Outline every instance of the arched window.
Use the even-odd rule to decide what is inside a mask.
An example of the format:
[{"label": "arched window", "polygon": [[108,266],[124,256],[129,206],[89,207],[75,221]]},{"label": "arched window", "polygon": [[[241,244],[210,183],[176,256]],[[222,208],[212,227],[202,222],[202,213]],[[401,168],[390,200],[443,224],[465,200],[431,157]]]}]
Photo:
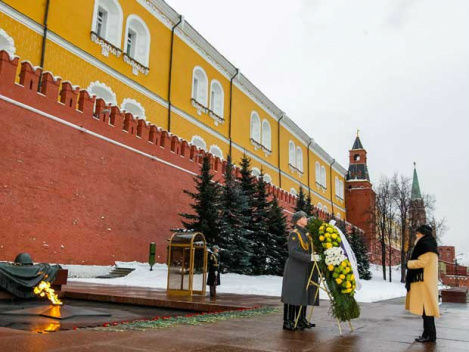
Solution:
[{"label": "arched window", "polygon": [[319,210],[323,210],[323,207],[321,203],[319,203],[318,202],[317,207]]},{"label": "arched window", "polygon": [[335,192],[336,196],[340,197],[341,196],[340,193],[340,185],[338,177],[335,177]]},{"label": "arched window", "polygon": [[206,143],[202,137],[198,136],[193,136],[191,142],[191,143],[200,149],[206,150]]},{"label": "arched window", "polygon": [[257,168],[253,167],[251,171],[251,174],[256,177],[259,177],[260,175],[260,170]]},{"label": "arched window", "polygon": [[298,146],[296,149],[296,167],[301,171],[303,171],[303,156],[302,149]]},{"label": "arched window", "polygon": [[135,15],[128,15],[125,33],[125,45],[124,49],[126,54],[141,64],[147,67],[149,62],[150,44],[150,32],[146,24],[139,16]]},{"label": "arched window", "polygon": [[360,161],[360,155],[359,154],[355,154],[354,157],[354,161]]},{"label": "arched window", "polygon": [[211,84],[210,103],[210,110],[211,110],[217,115],[222,118],[223,118],[224,106],[224,92],[222,87],[220,83],[216,80],[212,80]]},{"label": "arched window", "polygon": [[3,29],[0,29],[0,50],[4,50],[8,52],[11,56],[15,55],[16,49],[15,47],[13,38],[8,35]]},{"label": "arched window", "polygon": [[338,211],[336,214],[336,218],[339,219],[341,219],[341,215]]},{"label": "arched window", "polygon": [[315,173],[316,183],[321,184],[321,170],[319,162],[316,162],[315,165]]},{"label": "arched window", "polygon": [[262,144],[266,149],[271,150],[271,128],[269,123],[267,120],[263,120],[262,125]]},{"label": "arched window", "polygon": [[211,145],[210,148],[210,153],[214,156],[216,156],[220,158],[221,159],[223,159],[223,152],[220,147],[219,147],[216,145]]},{"label": "arched window", "polygon": [[289,164],[293,166],[297,165],[296,164],[295,151],[295,143],[294,145],[293,141],[289,141]]},{"label": "arched window", "polygon": [[291,188],[290,193],[291,194],[294,196],[298,195],[297,194],[297,191],[293,188]]},{"label": "arched window", "polygon": [[146,119],[145,112],[145,110],[141,104],[135,100],[130,98],[125,98],[122,103],[121,106],[121,110],[125,110],[126,112],[130,112],[136,118],[142,119]]},{"label": "arched window", "polygon": [[96,82],[93,82],[88,86],[87,91],[91,94],[89,95],[94,95],[98,98],[100,98],[104,100],[107,104],[116,105],[116,95],[112,90],[112,89],[105,84],[98,81],[94,81]]},{"label": "arched window", "polygon": [[121,49],[121,43],[123,16],[122,8],[117,0],[95,0],[93,19],[92,26],[92,31],[102,38],[116,47]]},{"label": "arched window", "polygon": [[251,130],[251,139],[252,139],[258,143],[260,143],[261,142],[260,137],[260,119],[258,114],[254,111],[251,114],[251,122],[250,126]]},{"label": "arched window", "polygon": [[343,200],[344,198],[344,184],[342,180],[340,180],[339,183],[340,196]]},{"label": "arched window", "polygon": [[328,212],[328,207],[326,206],[323,207],[324,212]]},{"label": "arched window", "polygon": [[321,183],[323,187],[327,188],[326,175],[326,171],[324,166],[321,166]]},{"label": "arched window", "polygon": [[192,98],[200,104],[207,107],[207,97],[208,81],[207,76],[204,70],[200,66],[196,66],[193,71],[192,90]]},{"label": "arched window", "polygon": [[272,180],[270,175],[268,174],[264,174],[264,181],[267,183],[272,183]]}]

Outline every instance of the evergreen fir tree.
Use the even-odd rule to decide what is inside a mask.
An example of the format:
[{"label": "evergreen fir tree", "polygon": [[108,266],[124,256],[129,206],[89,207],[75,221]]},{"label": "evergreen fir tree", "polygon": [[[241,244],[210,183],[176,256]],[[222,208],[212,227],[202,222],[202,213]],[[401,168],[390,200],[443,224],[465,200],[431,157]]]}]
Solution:
[{"label": "evergreen fir tree", "polygon": [[306,206],[305,195],[303,191],[303,189],[300,185],[298,196],[297,194],[297,199],[295,207],[295,212],[301,211],[305,211]]},{"label": "evergreen fir tree", "polygon": [[210,158],[205,154],[199,175],[194,178],[196,191],[192,192],[188,190],[184,190],[184,193],[189,195],[193,200],[193,204],[190,205],[194,211],[194,214],[183,213],[179,215],[190,221],[182,221],[183,225],[190,230],[200,232],[205,236],[207,243],[214,244],[218,242],[219,226],[219,210],[220,208],[218,203],[219,199],[220,188],[218,183],[213,182],[213,176],[210,171]]},{"label": "evergreen fir tree", "polygon": [[305,203],[305,207],[304,211],[309,215],[307,216],[312,216],[313,214],[313,206],[311,201],[311,197],[309,193],[308,196],[307,195]]},{"label": "evergreen fir tree", "polygon": [[287,229],[286,218],[283,213],[283,208],[279,206],[278,200],[274,196],[268,214],[268,232],[270,233],[272,245],[269,246],[268,257],[271,261],[270,266],[266,272],[266,274],[273,275],[282,275],[285,263],[288,256],[287,237]]},{"label": "evergreen fir tree", "polygon": [[227,165],[225,173],[225,183],[222,189],[220,200],[221,210],[219,243],[220,247],[224,249],[223,256],[223,267],[230,272],[245,274],[250,274],[252,270],[250,263],[252,247],[248,228],[248,216],[246,215],[248,206],[247,198],[243,193],[241,189],[240,182],[233,174],[233,167],[230,156],[228,156]]},{"label": "evergreen fir tree", "polygon": [[243,214],[248,217],[248,225],[247,229],[253,233],[254,231],[253,224],[254,220],[254,216],[253,212],[254,208],[254,201],[256,194],[256,178],[252,175],[251,168],[251,159],[244,154],[240,162],[241,186],[242,191],[245,196],[247,200],[247,208]]},{"label": "evergreen fir tree", "polygon": [[268,219],[269,203],[267,200],[267,195],[266,184],[263,178],[263,173],[262,170],[256,186],[255,191],[253,215],[253,222],[252,226],[253,230],[253,255],[251,262],[253,269],[253,274],[257,275],[261,275],[268,271],[272,272],[272,259],[269,255],[272,251],[270,247],[272,246],[271,236],[268,230]]},{"label": "evergreen fir tree", "polygon": [[369,280],[373,277],[370,271],[370,266],[367,248],[363,239],[359,232],[358,233],[354,227],[352,231],[349,237],[350,237],[350,245],[355,254],[357,261],[358,270],[360,279]]}]

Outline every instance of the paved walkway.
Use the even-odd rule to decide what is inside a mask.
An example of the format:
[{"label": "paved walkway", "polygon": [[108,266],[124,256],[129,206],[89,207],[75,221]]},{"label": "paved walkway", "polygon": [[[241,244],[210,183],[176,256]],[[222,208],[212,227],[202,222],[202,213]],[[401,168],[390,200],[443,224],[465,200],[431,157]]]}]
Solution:
[{"label": "paved walkway", "polygon": [[80,352],[85,351],[114,352],[127,351],[131,352],[160,351],[201,351],[216,352],[287,351],[344,352],[355,351],[359,352],[416,351],[446,351],[457,352],[468,351],[469,341],[469,307],[465,304],[445,304],[441,306],[442,317],[437,320],[438,343],[423,345],[412,341],[421,332],[422,318],[405,313],[402,299],[376,303],[361,304],[362,316],[353,323],[355,331],[350,333],[348,326],[344,325],[344,337],[339,337],[336,324],[328,315],[328,304],[322,300],[321,306],[315,309],[315,321],[319,327],[301,332],[288,332],[281,329],[282,313],[270,314],[247,319],[236,319],[192,326],[188,325],[142,331],[133,331],[117,332],[88,330],[63,331],[46,334],[37,334],[9,328],[0,328],[0,351],[17,352],[60,352]]}]

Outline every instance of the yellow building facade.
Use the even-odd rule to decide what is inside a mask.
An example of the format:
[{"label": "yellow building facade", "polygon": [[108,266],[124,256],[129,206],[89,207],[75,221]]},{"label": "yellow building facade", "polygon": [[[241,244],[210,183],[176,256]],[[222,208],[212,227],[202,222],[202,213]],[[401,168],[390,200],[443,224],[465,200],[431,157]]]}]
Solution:
[{"label": "yellow building facade", "polygon": [[112,104],[222,158],[231,153],[233,162],[239,162],[244,152],[252,159],[253,174],[264,173],[267,181],[294,194],[302,187],[305,193],[311,195],[312,204],[345,220],[344,180],[347,170],[340,165],[258,89],[234,66],[163,0],[87,0],[73,1],[51,0],[2,0],[0,4],[0,48],[18,56],[82,88]]}]

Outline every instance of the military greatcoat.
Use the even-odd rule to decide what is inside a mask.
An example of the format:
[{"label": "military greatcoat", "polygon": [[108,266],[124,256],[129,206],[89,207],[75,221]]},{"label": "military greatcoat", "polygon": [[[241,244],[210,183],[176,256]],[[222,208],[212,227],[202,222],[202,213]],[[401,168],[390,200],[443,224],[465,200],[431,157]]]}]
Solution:
[{"label": "military greatcoat", "polygon": [[306,289],[312,266],[311,265],[312,241],[310,234],[303,227],[296,225],[294,231],[288,235],[288,248],[289,256],[286,262],[284,270],[281,300],[283,303],[298,306],[313,305],[317,287],[312,285],[307,292]]},{"label": "military greatcoat", "polygon": [[208,272],[207,285],[210,286],[216,285],[216,286],[220,285],[220,257],[218,253],[212,252],[213,253],[209,253],[208,260]]}]

